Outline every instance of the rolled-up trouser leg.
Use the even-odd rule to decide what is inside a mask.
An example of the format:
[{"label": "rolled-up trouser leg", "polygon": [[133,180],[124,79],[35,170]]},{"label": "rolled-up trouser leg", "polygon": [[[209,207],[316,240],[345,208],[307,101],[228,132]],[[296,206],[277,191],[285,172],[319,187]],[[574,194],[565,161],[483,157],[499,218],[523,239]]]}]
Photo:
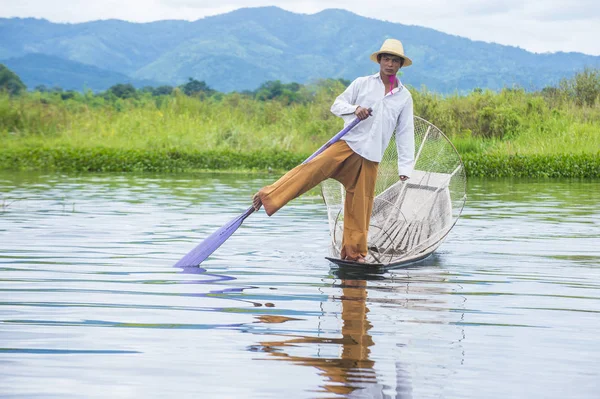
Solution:
[{"label": "rolled-up trouser leg", "polygon": [[335,174],[342,168],[345,160],[352,155],[356,155],[344,141],[338,141],[331,146],[308,163],[300,165],[291,170],[274,183],[268,186],[263,187],[258,193],[267,214],[270,216],[290,201],[316,186],[321,182]]},{"label": "rolled-up trouser leg", "polygon": [[346,190],[346,196],[344,208],[344,230],[342,243],[342,247],[340,255],[341,259],[348,259],[355,260],[362,256],[365,257],[368,252],[367,244],[369,224],[373,206],[375,184],[377,176],[378,163],[363,158],[357,154],[354,154],[344,162],[343,168],[339,168],[339,173],[333,176],[345,186]]}]

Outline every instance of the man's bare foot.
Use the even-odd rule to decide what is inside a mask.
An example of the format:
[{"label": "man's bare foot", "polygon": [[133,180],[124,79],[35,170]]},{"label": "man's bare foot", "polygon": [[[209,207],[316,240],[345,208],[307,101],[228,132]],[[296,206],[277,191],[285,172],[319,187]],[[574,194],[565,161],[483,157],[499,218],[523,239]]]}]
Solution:
[{"label": "man's bare foot", "polygon": [[353,261],[354,262],[363,264],[367,262],[366,261],[364,257],[360,256],[356,259],[353,259],[349,257],[347,257],[343,260]]},{"label": "man's bare foot", "polygon": [[262,202],[257,192],[253,197],[253,206],[255,210],[256,211],[257,211],[261,208],[262,204]]}]

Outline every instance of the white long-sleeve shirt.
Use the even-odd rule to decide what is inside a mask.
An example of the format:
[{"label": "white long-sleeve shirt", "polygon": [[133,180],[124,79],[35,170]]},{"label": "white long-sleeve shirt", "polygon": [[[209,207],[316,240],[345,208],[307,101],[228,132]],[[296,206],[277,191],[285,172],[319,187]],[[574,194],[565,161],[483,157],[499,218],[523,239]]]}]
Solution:
[{"label": "white long-sleeve shirt", "polygon": [[371,161],[380,162],[392,136],[395,130],[398,156],[398,171],[400,176],[404,175],[409,177],[414,167],[414,126],[412,97],[408,89],[398,82],[398,87],[393,89],[392,93],[385,93],[385,86],[379,73],[372,75],[358,78],[351,83],[344,92],[337,97],[331,108],[332,113],[343,118],[346,126],[355,119],[354,113],[358,106],[373,109],[372,116],[362,121],[342,138],[354,152]]}]

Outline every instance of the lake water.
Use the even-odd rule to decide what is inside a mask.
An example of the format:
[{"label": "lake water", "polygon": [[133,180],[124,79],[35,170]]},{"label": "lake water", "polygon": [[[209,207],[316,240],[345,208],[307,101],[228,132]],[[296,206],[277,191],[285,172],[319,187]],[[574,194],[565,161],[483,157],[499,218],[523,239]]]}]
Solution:
[{"label": "lake water", "polygon": [[274,178],[236,175],[108,175],[19,174],[2,172],[0,180],[0,398],[338,398],[599,398],[600,378],[600,181],[471,180],[463,215],[438,252],[418,265],[379,276],[339,276],[325,259],[329,237],[325,210],[316,193],[300,198],[269,219],[262,211],[250,218],[200,269],[180,270],[172,265],[211,232],[249,207],[251,194]]}]

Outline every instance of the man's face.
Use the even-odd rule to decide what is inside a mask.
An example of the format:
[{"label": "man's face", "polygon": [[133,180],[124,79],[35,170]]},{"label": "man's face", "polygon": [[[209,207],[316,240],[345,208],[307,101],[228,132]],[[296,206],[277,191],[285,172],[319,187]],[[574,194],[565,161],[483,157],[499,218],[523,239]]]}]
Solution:
[{"label": "man's face", "polygon": [[395,76],[402,65],[402,58],[394,55],[384,53],[380,55],[379,59],[380,68],[380,72],[385,75],[390,76]]}]

